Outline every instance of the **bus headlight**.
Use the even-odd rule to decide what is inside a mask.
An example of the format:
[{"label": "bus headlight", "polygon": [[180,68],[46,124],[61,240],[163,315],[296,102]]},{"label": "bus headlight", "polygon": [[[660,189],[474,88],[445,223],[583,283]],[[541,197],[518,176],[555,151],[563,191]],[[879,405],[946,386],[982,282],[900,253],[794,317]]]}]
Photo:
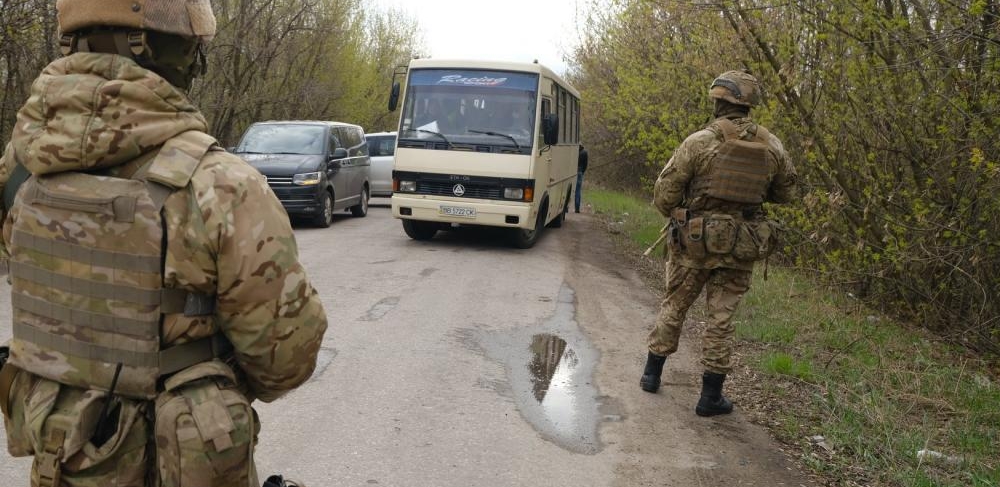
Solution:
[{"label": "bus headlight", "polygon": [[524,192],[523,188],[504,188],[503,198],[507,199],[522,200],[524,197]]},{"label": "bus headlight", "polygon": [[293,177],[293,184],[303,186],[316,185],[320,183],[321,177],[321,172],[312,172],[310,173],[295,174]]},{"label": "bus headlight", "polygon": [[416,181],[410,181],[400,180],[399,183],[399,192],[409,192],[411,193],[416,192]]}]

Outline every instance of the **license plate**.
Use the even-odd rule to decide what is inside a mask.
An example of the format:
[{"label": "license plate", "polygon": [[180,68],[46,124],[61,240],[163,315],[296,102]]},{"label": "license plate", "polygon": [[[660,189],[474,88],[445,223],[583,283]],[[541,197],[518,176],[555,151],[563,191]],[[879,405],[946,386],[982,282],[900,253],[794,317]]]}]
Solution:
[{"label": "license plate", "polygon": [[476,214],[475,208],[462,207],[448,206],[440,206],[439,211],[441,215],[470,218],[474,218]]}]

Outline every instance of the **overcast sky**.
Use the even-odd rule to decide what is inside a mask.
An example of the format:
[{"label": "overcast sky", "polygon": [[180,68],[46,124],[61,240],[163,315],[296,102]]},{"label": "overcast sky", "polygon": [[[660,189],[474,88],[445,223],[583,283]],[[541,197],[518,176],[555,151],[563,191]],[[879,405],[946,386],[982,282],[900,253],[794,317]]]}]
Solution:
[{"label": "overcast sky", "polygon": [[497,60],[504,61],[529,62],[536,60],[560,74],[565,74],[567,64],[563,59],[577,42],[576,24],[579,13],[590,2],[585,0],[502,0],[489,2],[474,0],[370,0],[378,4],[399,9],[407,13],[419,23],[427,52],[432,58]]}]

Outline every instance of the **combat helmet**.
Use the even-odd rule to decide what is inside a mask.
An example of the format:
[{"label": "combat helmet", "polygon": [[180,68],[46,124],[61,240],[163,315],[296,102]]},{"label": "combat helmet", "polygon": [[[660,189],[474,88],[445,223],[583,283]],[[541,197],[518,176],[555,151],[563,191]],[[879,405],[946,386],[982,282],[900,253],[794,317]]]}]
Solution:
[{"label": "combat helmet", "polygon": [[734,70],[725,72],[717,77],[710,86],[709,95],[711,99],[722,99],[734,104],[750,107],[754,107],[760,103],[760,86],[756,78],[747,72]]},{"label": "combat helmet", "polygon": [[80,52],[105,52],[132,57],[141,65],[160,74],[174,85],[186,88],[193,77],[204,73],[206,64],[202,46],[214,38],[216,31],[216,20],[209,0],[56,0],[60,48],[64,55]]}]

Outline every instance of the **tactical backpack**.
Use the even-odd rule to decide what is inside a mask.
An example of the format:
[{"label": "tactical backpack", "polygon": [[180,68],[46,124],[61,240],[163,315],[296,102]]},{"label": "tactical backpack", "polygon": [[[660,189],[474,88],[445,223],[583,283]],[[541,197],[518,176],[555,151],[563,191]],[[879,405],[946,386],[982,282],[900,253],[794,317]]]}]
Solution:
[{"label": "tactical backpack", "polygon": [[162,287],[167,235],[161,208],[169,195],[186,187],[203,156],[217,144],[212,137],[197,131],[188,131],[169,140],[129,179],[79,172],[70,172],[30,177],[21,188],[10,242],[13,318],[10,364],[45,378],[75,387],[108,391],[138,399],[153,399],[157,394],[161,377],[224,354],[229,347],[222,334],[166,348],[161,341],[161,322],[164,314],[213,315],[216,297]]}]

